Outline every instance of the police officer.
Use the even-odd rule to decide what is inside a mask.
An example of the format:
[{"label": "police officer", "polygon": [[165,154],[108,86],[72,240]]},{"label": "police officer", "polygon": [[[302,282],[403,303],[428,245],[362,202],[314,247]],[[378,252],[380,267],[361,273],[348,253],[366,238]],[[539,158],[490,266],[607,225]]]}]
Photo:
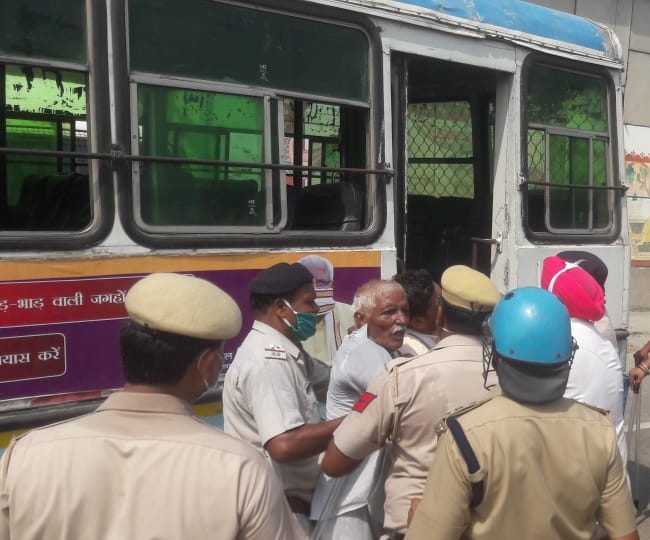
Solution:
[{"label": "police officer", "polygon": [[406,536],[407,540],[429,539],[433,530],[438,540],[466,538],[485,540],[524,538],[587,540],[591,538],[598,520],[613,540],[638,540],[633,503],[616,441],[616,434],[607,413],[563,397],[575,348],[567,309],[556,296],[540,288],[528,287],[511,291],[498,304],[489,320],[490,339],[486,346],[485,374],[495,366],[500,385],[483,404],[451,416],[439,425],[442,434],[422,499]]},{"label": "police officer", "polygon": [[224,421],[225,431],[251,443],[266,454],[282,482],[289,505],[307,532],[312,528],[309,520],[311,499],[320,471],[317,456],[326,449],[332,433],[342,419],[321,422],[317,392],[322,391],[321,398],[325,399],[329,369],[309,356],[300,343],[312,336],[316,328],[317,306],[312,274],[300,263],[279,263],[259,273],[249,284],[250,303],[255,319],[252,328],[242,343],[225,377],[223,395]]},{"label": "police officer", "polygon": [[392,464],[385,486],[384,527],[382,538],[401,538],[406,530],[408,510],[411,498],[421,496],[427,475],[436,447],[435,422],[456,407],[485,396],[482,374],[482,349],[481,326],[501,296],[487,276],[466,266],[458,265],[446,269],[441,278],[442,339],[431,351],[418,357],[399,359],[389,364],[389,371],[372,383],[337,430],[324,458],[322,466],[327,475],[338,476],[350,472],[370,453],[392,440],[390,449]]},{"label": "police officer", "polygon": [[13,441],[4,453],[0,476],[0,538],[17,540],[42,538],[75,539],[157,538],[163,540],[219,538],[223,539],[292,540],[300,537],[300,531],[282,495],[281,487],[264,458],[248,445],[192,417],[190,404],[216,381],[220,369],[223,341],[236,335],[241,327],[241,312],[233,300],[219,288],[204,280],[180,274],[151,274],[133,285],[124,302],[130,319],[119,335],[126,383],[123,391],[110,395],[94,414],[33,431]]}]

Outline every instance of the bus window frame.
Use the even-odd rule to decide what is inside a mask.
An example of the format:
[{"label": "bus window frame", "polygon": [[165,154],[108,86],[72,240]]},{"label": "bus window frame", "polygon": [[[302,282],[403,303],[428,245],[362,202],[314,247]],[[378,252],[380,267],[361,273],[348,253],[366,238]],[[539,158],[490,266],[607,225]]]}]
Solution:
[{"label": "bus window frame", "polygon": [[[264,144],[264,163],[272,163],[273,146],[273,138],[271,130],[273,112],[270,100],[277,100],[277,96],[272,92],[216,82],[188,79],[133,72],[131,79],[130,89],[131,99],[131,127],[132,155],[135,159],[139,154],[138,96],[138,86],[163,87],[178,90],[193,90],[238,96],[257,97],[263,100],[264,122],[262,131]],[[263,168],[264,188],[266,196],[264,225],[194,225],[160,226],[147,224],[142,218],[140,208],[140,161],[134,159],[131,169],[131,178],[132,216],[136,227],[145,234],[154,235],[179,234],[200,234],[211,233],[226,234],[245,233],[262,234],[277,233],[287,220],[286,189],[284,182],[284,172],[280,170],[281,194],[281,217],[278,225],[273,225],[273,208],[268,202],[272,203],[273,179],[273,170]]]},{"label": "bus window frame", "polygon": [[[365,198],[367,221],[365,228],[358,231],[280,229],[287,222],[284,217],[276,224],[277,232],[269,233],[266,227],[264,234],[239,226],[229,227],[196,227],[184,226],[177,231],[152,232],[142,229],[134,219],[133,174],[130,166],[118,169],[118,205],[121,222],[126,233],[134,242],[148,248],[205,248],[250,247],[252,241],[257,246],[279,247],[358,246],[368,245],[376,241],[384,231],[387,220],[387,199],[386,190],[392,179],[392,171],[388,170],[384,176],[371,173],[366,174],[366,194]],[[364,105],[368,112],[366,132],[366,166],[375,170],[390,169],[390,165],[386,165],[383,147],[383,80],[382,47],[379,31],[368,18],[362,15],[353,15],[321,6],[306,6],[296,11],[296,6],[282,0],[270,2],[262,0],[260,4],[276,12],[317,19],[332,24],[354,27],[364,32],[368,39],[369,99]],[[117,125],[116,131],[128,137],[129,144],[124,148],[133,148],[133,106],[132,84],[142,78],[160,81],[182,81],[185,88],[190,80],[200,85],[207,84],[210,88],[231,93],[242,86],[216,81],[207,81],[184,78],[175,78],[168,75],[139,72],[129,72],[124,62],[124,72],[116,73],[117,101],[131,102],[128,125]],[[324,95],[304,94],[297,92],[278,91],[271,88],[260,88],[258,92],[280,102],[285,98],[300,98],[339,104],[358,104]],[[278,106],[277,136],[281,136],[283,129],[282,109]],[[284,207],[280,208],[283,215],[288,214],[285,181],[282,185]],[[126,58],[128,48],[127,44],[121,53]],[[124,26],[128,29],[128,21],[123,21]],[[272,204],[272,200],[267,198],[267,205]],[[117,118],[118,124],[126,119]],[[120,79],[125,82],[120,89]],[[249,94],[252,87],[246,86]]]},{"label": "bus window frame", "polygon": [[[619,169],[614,165],[618,162],[619,144],[616,127],[616,95],[614,82],[609,70],[602,66],[562,59],[538,53],[531,53],[522,62],[520,92],[521,144],[520,167],[522,172],[519,188],[522,207],[521,217],[523,230],[527,239],[535,244],[564,244],[568,243],[597,244],[612,242],[620,237],[622,228],[622,213],[620,209],[620,200],[624,195],[625,188],[622,184]],[[529,183],[528,168],[528,133],[530,128],[527,103],[529,74],[531,69],[539,65],[600,78],[607,90],[607,140],[605,144],[607,154],[606,158],[607,182],[606,186],[590,186],[583,188],[566,187],[567,190],[578,189],[586,189],[592,192],[603,190],[608,191],[608,208],[612,211],[608,227],[589,232],[584,229],[549,227],[546,232],[532,230],[529,224],[528,185],[539,185],[538,181]],[[548,189],[544,189],[544,220],[548,224],[550,208],[548,201],[549,196]],[[553,133],[563,132],[563,128],[556,126],[548,126]],[[593,140],[593,133],[586,130],[583,133],[585,139]],[[549,181],[545,187],[550,188],[555,184]],[[565,134],[572,129],[564,129]],[[590,157],[590,170],[593,164]]]},{"label": "bus window frame", "polygon": [[[10,55],[0,55],[0,63],[26,65],[79,72],[85,76],[87,91],[86,117],[88,154],[95,154],[91,157],[87,157],[88,167],[91,219],[87,227],[78,231],[30,230],[0,230],[0,251],[79,251],[97,246],[108,236],[114,225],[116,212],[113,184],[113,160],[106,156],[110,153],[111,142],[108,59],[106,6],[99,0],[85,0],[87,26],[85,39],[87,44],[88,64],[79,64],[68,61]],[[52,156],[66,156],[71,152],[53,151]],[[10,151],[3,154],[0,160],[4,162],[4,156],[12,155]],[[75,152],[83,158],[84,152]]]}]

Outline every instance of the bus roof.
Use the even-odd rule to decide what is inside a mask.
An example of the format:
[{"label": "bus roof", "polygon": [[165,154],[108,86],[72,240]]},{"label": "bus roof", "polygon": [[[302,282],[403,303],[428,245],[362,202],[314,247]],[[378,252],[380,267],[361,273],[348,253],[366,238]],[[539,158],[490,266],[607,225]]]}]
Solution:
[{"label": "bus roof", "polygon": [[376,11],[392,12],[397,16],[416,16],[423,23],[427,20],[486,33],[506,40],[539,45],[553,49],[576,52],[575,46],[581,49],[583,55],[598,57],[609,62],[622,63],[622,52],[620,43],[611,29],[579,16],[518,0],[375,0],[371,2],[355,0],[344,0],[346,4],[365,5]]}]

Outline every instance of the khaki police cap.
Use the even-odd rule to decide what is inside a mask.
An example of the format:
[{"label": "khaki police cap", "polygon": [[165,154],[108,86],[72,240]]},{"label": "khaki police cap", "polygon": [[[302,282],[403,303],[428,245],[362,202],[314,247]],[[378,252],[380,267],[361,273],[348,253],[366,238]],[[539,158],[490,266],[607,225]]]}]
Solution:
[{"label": "khaki police cap", "polygon": [[501,298],[499,291],[487,276],[469,267],[462,265],[454,265],[444,271],[441,277],[442,298],[449,304],[456,307],[476,312],[490,312]]},{"label": "khaki police cap", "polygon": [[185,336],[214,341],[232,338],[240,332],[242,321],[240,309],[231,297],[221,289],[206,280],[186,275],[170,273],[153,273],[134,284],[126,295],[125,306],[129,317],[134,321],[148,328]]}]

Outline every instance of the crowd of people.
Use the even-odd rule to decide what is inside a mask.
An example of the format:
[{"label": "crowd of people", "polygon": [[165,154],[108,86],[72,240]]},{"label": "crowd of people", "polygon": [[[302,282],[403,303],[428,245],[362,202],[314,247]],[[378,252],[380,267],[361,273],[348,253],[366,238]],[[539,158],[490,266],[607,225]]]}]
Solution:
[{"label": "crowd of people", "polygon": [[[224,342],[241,333],[241,309],[226,292],[206,280],[181,274],[156,273],[139,280],[124,300],[129,319],[119,335],[125,386],[91,414],[15,437],[0,461],[0,540],[91,539],[383,540],[552,538],[591,540],[599,527],[613,540],[639,540],[626,465],[627,453],[623,428],[623,373],[605,306],[606,265],[588,252],[566,252],[544,259],[539,286],[501,292],[487,276],[462,264],[446,268],[438,284],[426,269],[406,270],[390,279],[374,279],[357,288],[351,306],[334,300],[334,269],[328,260],[313,254],[294,263],[281,262],[259,272],[248,285],[252,322],[222,383],[224,432],[193,417],[191,405],[218,382]],[[636,354],[629,381],[635,392],[650,369],[650,342]]]}]

